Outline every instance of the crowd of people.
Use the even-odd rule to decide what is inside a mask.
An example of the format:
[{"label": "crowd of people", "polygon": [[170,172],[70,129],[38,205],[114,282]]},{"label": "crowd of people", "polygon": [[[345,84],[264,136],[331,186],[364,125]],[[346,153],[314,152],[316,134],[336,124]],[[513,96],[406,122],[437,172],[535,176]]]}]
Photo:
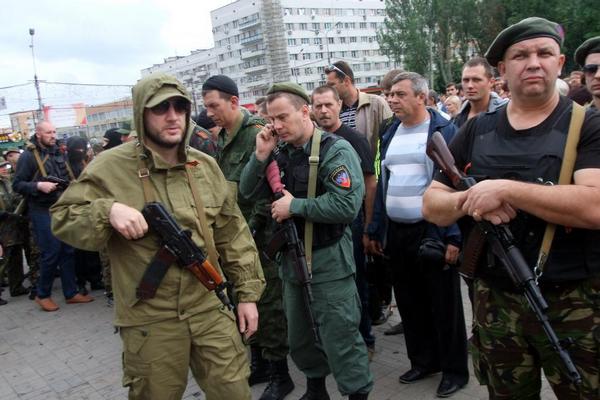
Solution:
[{"label": "crowd of people", "polygon": [[[362,93],[355,85],[354,74],[348,63],[339,60],[326,68],[326,84],[308,93],[295,82],[273,83],[253,114],[240,105],[237,83],[225,75],[212,75],[202,86],[204,112],[192,118],[190,93],[172,76],[156,73],[142,79],[133,87],[134,132],[107,130],[101,152],[95,152],[84,138],[69,137],[63,150],[56,143],[56,131],[50,122],[39,122],[25,150],[8,149],[0,165],[1,247],[4,256],[0,276],[7,275],[11,297],[29,293],[43,311],[52,312],[60,308],[52,298],[52,282],[59,275],[66,304],[93,302],[87,289],[104,289],[115,308],[115,322],[123,343],[123,381],[132,399],[182,398],[189,368],[208,399],[251,399],[249,386],[268,381],[260,400],[284,399],[296,386],[288,371],[288,356],[306,377],[304,400],[329,399],[324,379],[332,373],[340,393],[352,400],[367,399],[374,385],[369,363],[377,353],[372,326],[387,321],[394,299],[402,322],[385,331],[385,335],[404,334],[410,369],[399,374],[399,384],[410,384],[441,372],[436,396],[450,397],[469,383],[468,348],[470,344],[475,374],[492,399],[539,399],[542,368],[558,399],[597,399],[600,392],[600,248],[600,113],[600,36],[589,39],[576,50],[575,61],[582,68],[565,78],[566,90],[557,83],[566,58],[559,52],[565,36],[559,24],[534,16],[502,30],[483,57],[475,57],[464,63],[460,84],[449,83],[439,96],[419,73],[393,69],[381,80],[382,95]],[[508,244],[521,250],[549,307],[543,309],[574,364],[578,378],[570,374],[531,308],[505,269],[496,247],[485,244],[492,225],[508,227],[514,236]],[[171,214],[159,222],[175,221],[198,247],[185,255],[164,239],[145,210],[157,201]],[[455,160],[458,171],[476,179],[466,190],[425,150],[438,132]],[[461,273],[468,287],[474,323],[467,335],[461,292]],[[226,295],[214,296],[222,278],[230,283]],[[233,298],[234,311],[225,306],[224,296]],[[574,136],[576,152],[565,150]],[[23,255],[30,269],[25,277]]]}]

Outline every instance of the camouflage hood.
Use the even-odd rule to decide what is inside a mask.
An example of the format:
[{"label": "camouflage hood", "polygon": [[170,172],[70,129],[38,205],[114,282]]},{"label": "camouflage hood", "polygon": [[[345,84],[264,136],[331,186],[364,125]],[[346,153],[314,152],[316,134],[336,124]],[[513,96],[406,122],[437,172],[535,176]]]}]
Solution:
[{"label": "camouflage hood", "polygon": [[[145,107],[159,91],[165,87],[172,89],[191,103],[191,99],[185,87],[174,77],[170,75],[162,73],[154,73],[139,80],[132,90],[134,118],[134,124],[139,142],[143,145],[143,139],[145,135],[144,116],[144,111]],[[186,116],[185,136],[179,149],[181,159],[185,159],[186,149],[190,139],[193,129],[190,117],[190,112]]]}]

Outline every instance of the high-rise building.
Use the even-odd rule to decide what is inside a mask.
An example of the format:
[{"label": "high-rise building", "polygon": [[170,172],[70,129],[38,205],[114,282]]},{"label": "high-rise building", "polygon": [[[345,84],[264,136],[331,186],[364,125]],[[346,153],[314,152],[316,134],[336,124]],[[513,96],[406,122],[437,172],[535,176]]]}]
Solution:
[{"label": "high-rise building", "polygon": [[241,104],[253,103],[256,98],[264,95],[267,89],[273,82],[294,81],[302,85],[309,92],[325,82],[324,69],[333,62],[342,60],[350,64],[354,72],[356,85],[361,88],[377,85],[379,80],[393,65],[380,51],[376,35],[377,29],[382,26],[385,15],[385,5],[383,0],[239,0],[211,12],[215,48],[195,51],[189,56],[165,59],[164,63],[142,70],[142,76],[156,71],[171,72],[191,90],[200,104],[200,86],[209,75],[226,74],[237,82],[240,92]]}]

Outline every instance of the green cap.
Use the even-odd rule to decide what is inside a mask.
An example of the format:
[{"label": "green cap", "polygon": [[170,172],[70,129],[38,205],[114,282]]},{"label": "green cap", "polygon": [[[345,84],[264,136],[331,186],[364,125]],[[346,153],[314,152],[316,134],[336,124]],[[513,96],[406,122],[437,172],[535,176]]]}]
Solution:
[{"label": "green cap", "polygon": [[10,147],[8,148],[1,154],[5,157],[10,153],[14,152],[19,153],[20,153],[20,150],[18,148],[14,147]]},{"label": "green cap", "polygon": [[281,83],[276,83],[271,86],[267,91],[267,95],[272,94],[278,92],[285,92],[293,94],[298,96],[305,100],[310,105],[310,98],[309,96],[302,86],[296,83],[290,82],[279,82]]},{"label": "green cap", "polygon": [[580,65],[580,66],[584,66],[585,60],[589,54],[594,53],[600,53],[600,36],[596,36],[587,40],[578,47],[575,52],[574,58],[576,63]]},{"label": "green cap", "polygon": [[485,57],[492,66],[496,67],[503,57],[506,50],[514,44],[525,40],[542,37],[546,37],[554,39],[561,47],[564,39],[564,29],[558,24],[540,17],[530,17],[510,26],[502,31],[498,35],[494,40],[485,54]]},{"label": "green cap", "polygon": [[191,100],[187,93],[183,93],[174,86],[166,84],[161,87],[156,93],[156,94],[149,99],[144,108],[151,108],[170,98],[175,97],[181,97],[185,99],[191,103]]},{"label": "green cap", "polygon": [[119,128],[115,131],[121,135],[129,135],[130,131],[122,128]]}]

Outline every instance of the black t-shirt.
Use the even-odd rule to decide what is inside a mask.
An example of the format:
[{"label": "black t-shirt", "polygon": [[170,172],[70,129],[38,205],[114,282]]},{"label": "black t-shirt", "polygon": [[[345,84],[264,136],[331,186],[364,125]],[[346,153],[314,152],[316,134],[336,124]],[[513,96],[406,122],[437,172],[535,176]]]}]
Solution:
[{"label": "black t-shirt", "polygon": [[358,131],[342,123],[342,124],[333,134],[341,137],[349,142],[356,152],[357,152],[361,162],[361,167],[363,174],[370,175],[375,174],[374,162],[369,143],[365,136],[360,134]]},{"label": "black t-shirt", "polygon": [[[475,141],[483,139],[485,127],[495,127],[494,134],[506,141],[521,140],[525,137],[547,135],[555,126],[568,126],[571,100],[561,97],[557,107],[543,122],[532,128],[521,130],[514,130],[509,123],[505,106],[493,113],[480,114],[467,122],[459,131],[449,146],[459,170],[469,172],[473,161],[478,157],[471,156]],[[590,276],[600,274],[600,230],[572,229],[558,226],[542,281],[554,282],[583,279]],[[574,170],[589,168],[600,168],[600,113],[587,109],[581,133]],[[511,229],[529,265],[533,268],[546,223],[536,218],[520,212],[522,219],[511,221]],[[485,268],[488,258],[483,256],[478,267],[479,276],[491,278],[499,285],[505,286],[507,278],[502,268]],[[473,220],[465,217],[459,221],[464,234],[468,236]],[[434,179],[448,186],[452,186],[451,182],[441,171],[437,171]],[[484,166],[489,170],[499,170],[495,164]],[[536,153],[540,149],[531,149],[532,154]],[[480,167],[473,165],[473,170]],[[528,153],[525,148],[524,155]]]},{"label": "black t-shirt", "polygon": [[[497,118],[497,132],[507,136],[542,135],[550,130],[564,113],[568,111],[571,102],[568,98],[561,96],[558,105],[548,118],[535,127],[523,130],[515,130],[509,123],[505,106],[496,111],[496,116],[491,113],[481,114],[469,120],[458,132],[450,143],[449,148],[455,159],[455,163],[459,170],[464,171],[470,161],[472,148],[476,133],[474,127],[476,121],[480,118]],[[589,168],[600,168],[600,113],[588,109],[585,117],[577,150],[577,156],[574,170]],[[439,169],[435,174],[434,179],[451,187],[451,182]]]}]

